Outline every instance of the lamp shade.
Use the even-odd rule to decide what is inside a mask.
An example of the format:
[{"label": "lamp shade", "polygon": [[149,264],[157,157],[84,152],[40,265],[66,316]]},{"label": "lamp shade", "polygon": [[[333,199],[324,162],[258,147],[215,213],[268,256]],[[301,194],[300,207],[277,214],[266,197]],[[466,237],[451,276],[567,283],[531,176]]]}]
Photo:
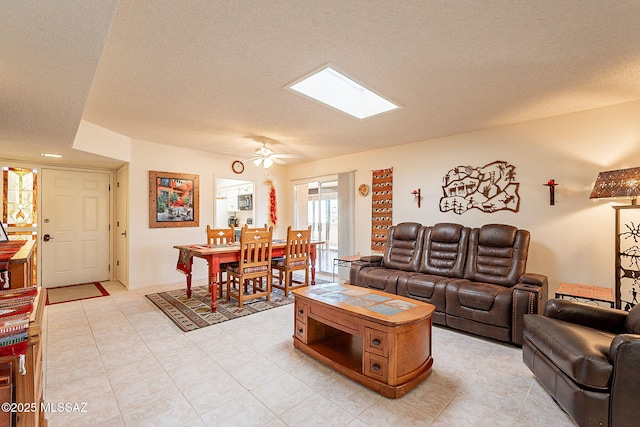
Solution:
[{"label": "lamp shade", "polygon": [[600,198],[628,197],[635,198],[640,195],[640,167],[601,172],[599,173],[589,199]]}]

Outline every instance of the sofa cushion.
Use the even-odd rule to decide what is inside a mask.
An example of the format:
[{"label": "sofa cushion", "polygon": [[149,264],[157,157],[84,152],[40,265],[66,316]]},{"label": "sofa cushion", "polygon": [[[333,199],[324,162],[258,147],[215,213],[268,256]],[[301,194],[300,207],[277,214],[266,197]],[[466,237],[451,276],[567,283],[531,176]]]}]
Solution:
[{"label": "sofa cushion", "polygon": [[566,375],[581,386],[595,390],[608,390],[613,372],[613,367],[609,362],[609,350],[615,334],[598,330],[564,321],[543,316],[530,314],[524,316],[524,337],[542,353]]},{"label": "sofa cushion", "polygon": [[470,229],[459,224],[447,223],[439,223],[426,229],[423,254],[420,266],[420,272],[430,274],[448,277],[463,278],[468,245],[468,241]]},{"label": "sofa cushion", "polygon": [[490,224],[471,230],[469,241],[469,247],[465,272],[465,278],[473,281],[489,283],[504,286],[514,286],[525,271],[530,237],[530,233],[525,230],[519,230],[512,226],[500,224]]},{"label": "sofa cushion", "polygon": [[418,271],[423,249],[423,240],[425,228],[420,223],[406,222],[392,227],[389,231],[381,266],[391,269],[407,271]]},{"label": "sofa cushion", "polygon": [[380,267],[366,267],[360,270],[358,281],[358,286],[370,288],[396,294],[397,292],[398,281],[403,277],[412,275],[417,273],[408,272]]},{"label": "sofa cushion", "polygon": [[436,307],[436,311],[443,313],[445,312],[445,289],[448,279],[441,276],[424,274],[415,274],[410,276],[404,277],[398,281],[397,294],[401,296],[412,298],[432,304]]},{"label": "sofa cushion", "polygon": [[501,286],[478,282],[473,282],[463,279],[453,279],[447,284],[445,292],[446,300],[446,314],[476,322],[511,329],[512,289]]}]

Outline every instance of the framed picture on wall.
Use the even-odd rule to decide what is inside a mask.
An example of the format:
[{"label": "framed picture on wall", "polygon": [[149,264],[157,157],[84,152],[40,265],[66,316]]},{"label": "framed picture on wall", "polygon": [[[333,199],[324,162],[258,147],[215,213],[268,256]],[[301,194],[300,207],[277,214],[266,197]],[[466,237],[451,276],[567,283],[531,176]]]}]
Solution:
[{"label": "framed picture on wall", "polygon": [[199,175],[153,171],[149,171],[149,228],[199,227]]}]

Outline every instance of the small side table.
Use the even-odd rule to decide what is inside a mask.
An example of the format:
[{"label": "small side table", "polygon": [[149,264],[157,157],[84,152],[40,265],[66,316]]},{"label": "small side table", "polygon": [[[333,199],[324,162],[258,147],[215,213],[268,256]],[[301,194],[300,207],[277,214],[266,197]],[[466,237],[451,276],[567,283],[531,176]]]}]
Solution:
[{"label": "small side table", "polygon": [[358,261],[361,257],[361,255],[350,255],[346,256],[339,256],[333,259],[332,280],[332,282],[335,282],[336,267],[350,267],[353,262]]},{"label": "small side table", "polygon": [[613,293],[613,289],[581,284],[561,283],[555,293],[555,298],[561,298],[568,297],[571,299],[578,299],[576,298],[584,299],[595,302],[604,302],[610,304],[611,308],[615,308],[615,299]]}]

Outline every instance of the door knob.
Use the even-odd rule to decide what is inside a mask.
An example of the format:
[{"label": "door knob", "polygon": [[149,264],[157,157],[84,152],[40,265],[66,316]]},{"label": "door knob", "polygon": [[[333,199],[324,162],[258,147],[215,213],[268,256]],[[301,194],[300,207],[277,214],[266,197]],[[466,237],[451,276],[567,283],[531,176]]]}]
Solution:
[{"label": "door knob", "polygon": [[43,240],[46,242],[50,241],[48,240],[53,240],[53,236],[52,238],[49,234],[45,234],[43,237]]}]

